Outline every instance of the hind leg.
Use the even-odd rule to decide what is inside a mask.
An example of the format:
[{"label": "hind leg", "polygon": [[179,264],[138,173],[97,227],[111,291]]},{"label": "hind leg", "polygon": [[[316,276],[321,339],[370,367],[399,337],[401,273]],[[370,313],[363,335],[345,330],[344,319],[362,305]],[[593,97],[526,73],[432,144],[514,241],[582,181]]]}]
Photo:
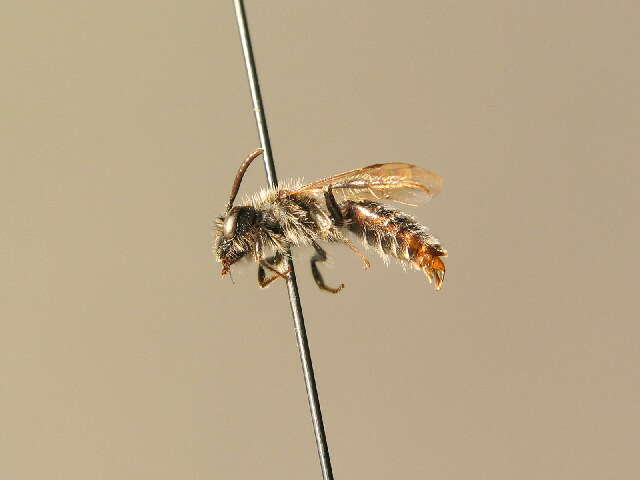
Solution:
[{"label": "hind leg", "polygon": [[349,248],[357,255],[358,255],[363,263],[363,267],[365,270],[369,268],[370,268],[370,263],[367,257],[351,242],[347,239],[347,238],[343,237],[339,239],[343,243]]},{"label": "hind leg", "polygon": [[331,185],[325,187],[323,192],[324,196],[325,202],[326,207],[334,223],[338,227],[342,227],[344,224],[344,219],[342,215],[341,211],[333,193]]},{"label": "hind leg", "polygon": [[[326,207],[336,227],[344,227],[344,216],[343,216],[339,205],[336,200],[330,185],[324,189],[324,195]],[[364,270],[370,268],[370,263],[366,256],[351,242],[343,235],[339,234],[338,239],[359,256],[363,263]]]},{"label": "hind leg", "polygon": [[313,244],[316,254],[311,257],[310,263],[313,276],[314,279],[319,288],[334,294],[340,292],[344,288],[344,284],[340,284],[340,286],[336,288],[332,288],[326,285],[322,276],[317,266],[317,262],[323,262],[327,260],[326,251],[319,246],[319,245],[315,243]]}]

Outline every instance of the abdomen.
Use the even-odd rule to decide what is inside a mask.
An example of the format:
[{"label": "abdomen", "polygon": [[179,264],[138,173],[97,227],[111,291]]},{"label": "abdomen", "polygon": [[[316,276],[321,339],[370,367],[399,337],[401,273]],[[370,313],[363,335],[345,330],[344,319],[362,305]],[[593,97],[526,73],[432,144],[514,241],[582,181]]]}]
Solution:
[{"label": "abdomen", "polygon": [[362,239],[365,244],[376,249],[384,259],[388,255],[407,262],[415,268],[423,271],[430,280],[434,282],[437,290],[441,288],[445,273],[445,266],[440,257],[447,257],[447,252],[440,244],[439,240],[430,233],[428,228],[416,222],[414,218],[400,211],[372,201],[346,201],[339,206],[346,221],[345,227]]}]

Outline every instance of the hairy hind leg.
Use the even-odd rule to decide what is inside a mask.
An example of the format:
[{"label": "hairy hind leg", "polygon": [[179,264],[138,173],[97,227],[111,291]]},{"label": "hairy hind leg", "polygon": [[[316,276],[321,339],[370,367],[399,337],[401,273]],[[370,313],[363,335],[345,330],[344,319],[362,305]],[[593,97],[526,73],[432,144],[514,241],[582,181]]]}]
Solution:
[{"label": "hairy hind leg", "polygon": [[344,288],[344,284],[340,284],[340,286],[336,288],[332,288],[326,285],[322,276],[317,266],[317,262],[323,262],[327,260],[326,251],[320,247],[316,242],[312,245],[317,253],[311,257],[310,263],[313,276],[314,279],[319,288],[334,294],[340,292]]},{"label": "hairy hind leg", "polygon": [[[335,198],[331,185],[329,185],[323,190],[326,207],[336,227],[344,227],[344,220],[345,220],[339,205]],[[351,242],[344,236],[340,234],[337,239],[347,246],[355,253],[359,256],[363,263],[364,269],[368,269],[370,267],[370,263],[366,256]]]},{"label": "hairy hind leg", "polygon": [[339,206],[335,198],[331,185],[328,185],[323,191],[325,202],[326,207],[334,223],[337,227],[341,227],[344,223],[344,219]]},{"label": "hairy hind leg", "polygon": [[365,270],[369,268],[370,268],[370,263],[367,257],[351,242],[347,239],[347,238],[344,237],[340,238],[341,243],[342,242],[350,248],[354,253],[358,255],[363,263],[363,267]]}]

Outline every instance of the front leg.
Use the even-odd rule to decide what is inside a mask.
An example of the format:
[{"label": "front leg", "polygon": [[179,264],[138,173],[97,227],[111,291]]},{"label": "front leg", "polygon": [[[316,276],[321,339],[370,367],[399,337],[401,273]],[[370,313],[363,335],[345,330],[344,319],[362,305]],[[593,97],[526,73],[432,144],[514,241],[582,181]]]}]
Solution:
[{"label": "front leg", "polygon": [[[288,275],[292,269],[288,268],[285,272],[281,272],[279,269],[284,263],[284,258],[280,253],[276,253],[275,255],[266,259],[259,260],[258,275],[258,281],[260,288],[265,288],[271,284],[275,280],[279,278],[288,279]],[[275,273],[267,278],[265,269]]]}]

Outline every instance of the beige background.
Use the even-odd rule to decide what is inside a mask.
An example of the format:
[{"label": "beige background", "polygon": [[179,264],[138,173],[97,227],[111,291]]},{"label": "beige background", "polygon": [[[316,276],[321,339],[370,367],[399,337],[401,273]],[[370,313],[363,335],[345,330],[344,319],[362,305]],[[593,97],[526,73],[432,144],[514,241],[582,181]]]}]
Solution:
[{"label": "beige background", "polygon": [[[303,176],[312,179],[370,163],[399,160],[415,162],[442,174],[447,182],[442,196],[415,212],[443,240],[450,253],[445,290],[435,295],[422,276],[378,261],[365,273],[347,249],[333,248],[333,267],[325,268],[327,281],[347,283],[345,292],[335,297],[316,290],[303,252],[297,265],[336,479],[636,479],[640,474],[640,393],[637,307],[640,68],[638,64],[639,13],[637,1],[497,1],[457,2],[248,2],[279,177]],[[0,94],[0,219],[0,479],[162,479],[321,478],[284,284],[259,291],[254,267],[234,271],[236,285],[222,279],[210,252],[212,219],[224,206],[239,161],[258,144],[231,1],[155,2],[5,2],[0,21],[2,76]],[[243,194],[265,184],[260,164],[249,171]]]}]

